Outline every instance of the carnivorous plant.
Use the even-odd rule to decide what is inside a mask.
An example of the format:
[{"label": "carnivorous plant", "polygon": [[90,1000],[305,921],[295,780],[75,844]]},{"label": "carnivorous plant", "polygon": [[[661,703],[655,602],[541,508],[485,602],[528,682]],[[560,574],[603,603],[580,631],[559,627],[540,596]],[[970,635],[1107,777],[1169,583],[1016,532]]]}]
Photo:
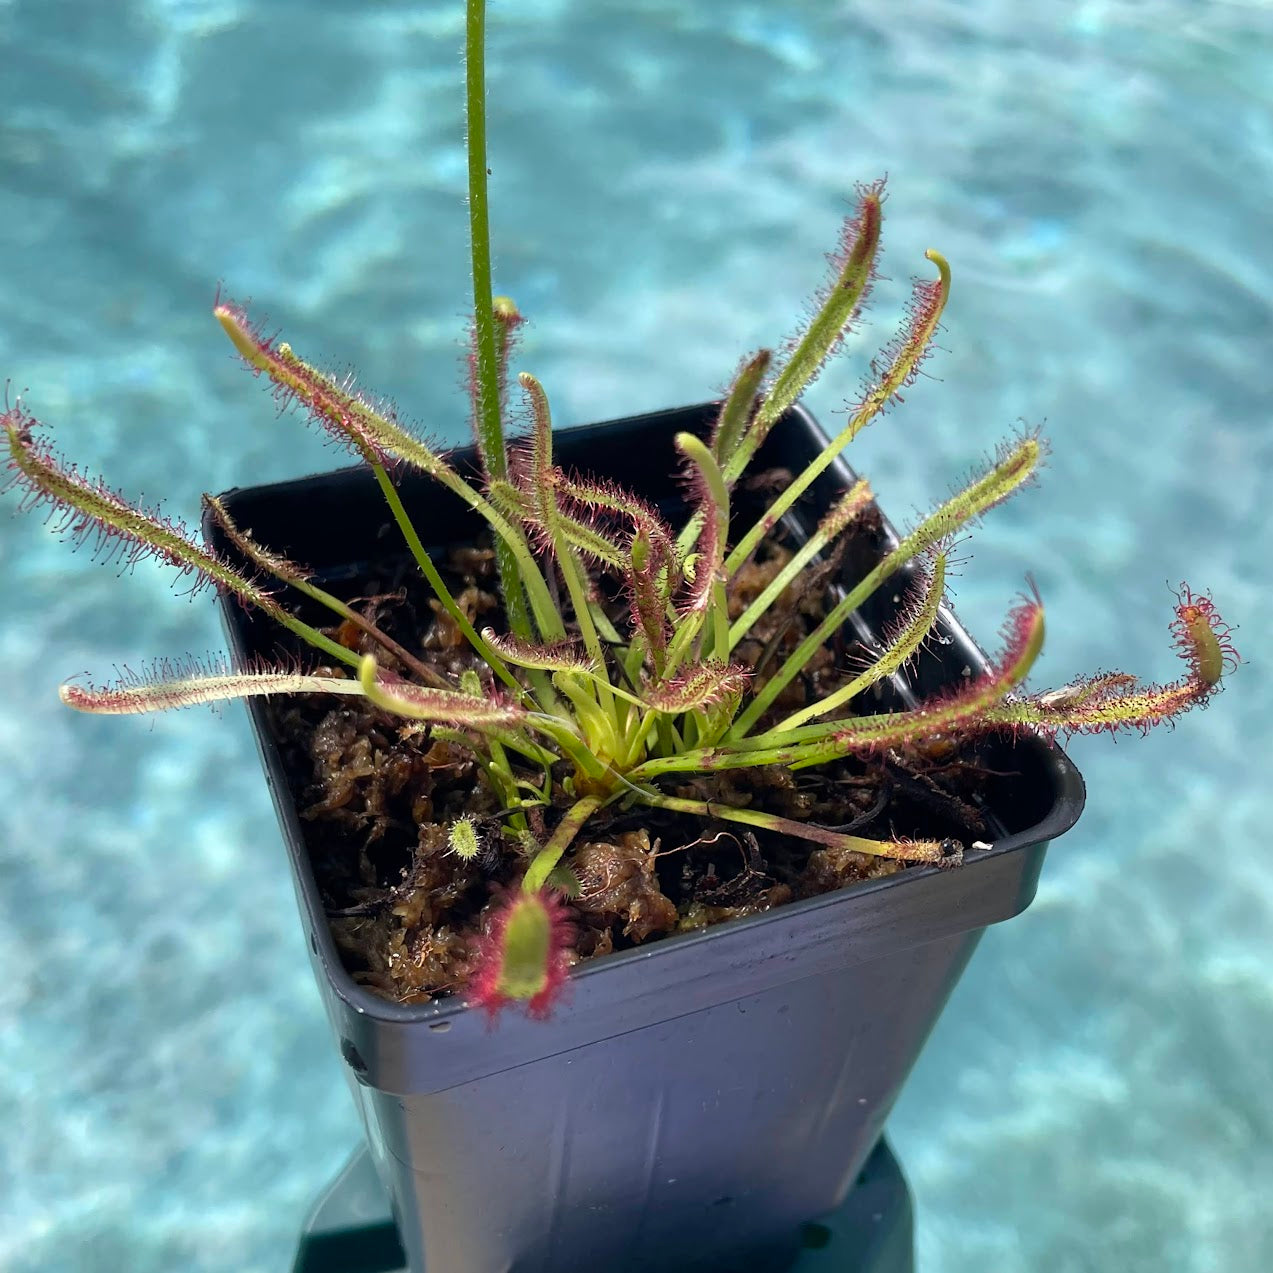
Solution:
[{"label": "carnivorous plant", "polygon": [[[59,457],[20,399],[2,418],[11,481],[28,507],[45,506],[60,532],[128,563],[154,555],[194,583],[229,592],[297,636],[347,675],[315,675],[290,667],[215,667],[189,672],[169,663],[110,685],[65,684],[62,701],[88,713],[146,712],[253,695],[361,695],[401,725],[471,752],[504,813],[502,852],[525,855],[525,873],[489,923],[468,998],[492,1008],[513,999],[545,1011],[565,977],[570,851],[582,829],[603,810],[644,805],[759,828],[830,846],[919,863],[957,864],[963,849],[952,841],[867,838],[774,814],[671,794],[668,778],[766,766],[802,769],[933,740],[962,740],[988,731],[1062,733],[1147,729],[1213,697],[1238,656],[1209,598],[1181,586],[1171,627],[1185,670],[1170,684],[1142,684],[1123,672],[1105,673],[1038,694],[1020,689],[1044,643],[1044,606],[1033,592],[1009,612],[999,655],[959,687],[909,709],[855,715],[867,689],[901,671],[938,628],[952,539],[1035,477],[1045,448],[1032,432],[1008,441],[981,474],[919,522],[825,613],[786,661],[756,677],[737,651],[782,595],[859,525],[874,503],[866,480],[843,492],[763,590],[731,617],[730,588],[765,539],[842,450],[913,382],[934,340],[950,290],[950,269],[939,252],[926,253],[936,276],[915,281],[906,318],[828,446],[732,539],[735,493],[766,436],[820,371],[860,315],[875,276],[883,206],[882,182],[860,188],[813,316],[780,353],[764,349],[742,361],[708,436],[678,435],[675,445],[688,496],[682,525],[616,484],[565,471],[554,462],[552,420],[545,388],[529,373],[508,377],[521,316],[511,301],[493,295],[486,202],[481,0],[469,0],[468,44],[469,179],[474,292],[470,407],[485,480],[472,485],[447,458],[350,382],[323,372],[253,322],[239,305],[218,295],[213,313],[247,366],[371,468],[419,571],[479,661],[451,684],[363,615],[236,525],[217,498],[205,496],[210,517],[251,568],[233,562],[174,519],[135,505]],[[422,471],[482,517],[495,546],[505,622],[478,628],[457,600],[409,518],[394,481],[399,467]],[[795,711],[781,709],[782,693],[875,590],[913,563],[918,582],[887,640],[841,689]],[[383,654],[358,653],[292,613],[284,589],[293,589],[357,626]],[[474,827],[463,817],[451,829],[451,851],[463,859],[479,852]],[[627,600],[626,617],[605,605],[600,582]],[[513,436],[518,415],[530,426]]]}]

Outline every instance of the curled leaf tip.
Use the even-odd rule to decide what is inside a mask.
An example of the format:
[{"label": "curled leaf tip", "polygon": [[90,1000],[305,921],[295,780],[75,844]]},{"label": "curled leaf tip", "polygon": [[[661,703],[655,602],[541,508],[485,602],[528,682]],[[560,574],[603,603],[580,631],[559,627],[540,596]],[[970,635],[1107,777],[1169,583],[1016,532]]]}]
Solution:
[{"label": "curled leaf tip", "polygon": [[1196,594],[1183,582],[1175,594],[1177,603],[1171,629],[1177,649],[1190,665],[1198,679],[1209,689],[1217,688],[1225,674],[1236,669],[1241,659],[1231,638],[1232,630],[1219,615],[1209,593]]},{"label": "curled leaf tip", "polygon": [[927,249],[924,256],[936,266],[939,272],[940,282],[943,288],[948,290],[950,281],[950,266],[944,255],[934,249]]}]

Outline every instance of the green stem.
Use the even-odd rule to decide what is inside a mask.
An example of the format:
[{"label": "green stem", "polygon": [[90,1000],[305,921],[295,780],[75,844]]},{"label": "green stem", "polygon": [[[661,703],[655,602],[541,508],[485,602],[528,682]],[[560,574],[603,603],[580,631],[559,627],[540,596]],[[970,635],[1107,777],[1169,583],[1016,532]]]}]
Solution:
[{"label": "green stem", "polygon": [[817,701],[790,715],[769,731],[769,735],[776,736],[848,705],[855,697],[886,677],[894,674],[919,648],[935,627],[944,590],[947,555],[941,552],[936,559],[925,597],[913,616],[886,651],[853,680],[827,697]]},{"label": "green stem", "polygon": [[464,637],[496,675],[520,698],[525,694],[525,689],[490,645],[478,634],[453,597],[420,539],[391,480],[381,464],[373,463],[371,467],[393,516],[402,533],[417,564],[433,591]]},{"label": "green stem", "polygon": [[797,769],[825,763],[850,754],[880,751],[963,729],[967,732],[1000,723],[995,713],[1004,711],[1004,699],[1026,678],[1042,647],[1045,629],[1042,606],[1036,603],[1009,616],[1010,641],[1000,661],[988,674],[947,698],[924,704],[914,709],[802,726],[783,735],[767,734],[722,746],[655,758],[640,765],[627,776],[631,782],[646,781],[664,774],[679,772],[698,773],[775,764]]},{"label": "green stem", "polygon": [[594,683],[598,697],[606,692],[608,684],[596,682],[593,678],[571,673],[557,673],[552,682],[568,699],[573,709],[573,715],[580,727],[587,745],[593,755],[608,762],[618,759],[623,749],[621,743],[621,725],[615,718],[613,696],[607,696],[608,708],[599,703],[593,692]]},{"label": "green stem", "polygon": [[279,622],[314,647],[350,666],[356,668],[360,667],[361,655],[348,649],[284,610],[281,614],[271,615]]},{"label": "green stem", "polygon": [[[494,739],[503,747],[515,752],[533,765],[546,771],[560,759],[557,755],[510,729],[493,728],[483,731],[482,737],[486,740]],[[420,725],[421,730],[427,728],[433,738],[454,743],[478,755],[471,737],[458,728],[451,728],[434,723]]]},{"label": "green stem", "polygon": [[871,499],[869,484],[863,479],[859,481],[837,505],[833,516],[823,519],[815,531],[732,625],[729,634],[728,648],[731,652],[773,604],[799,576],[811,559],[847,528]]},{"label": "green stem", "polygon": [[[475,367],[474,372],[474,406],[477,441],[484,468],[491,478],[505,478],[508,472],[501,412],[499,339],[494,311],[488,198],[485,96],[485,0],[466,0],[466,99],[469,211],[474,312]],[[531,590],[530,603],[534,607],[533,587],[519,574],[517,558],[509,545],[501,540],[495,544],[496,564],[510,630],[523,639],[531,638],[531,617],[523,587]],[[541,609],[535,607],[542,635],[550,639]]]},{"label": "green stem", "polygon": [[829,847],[885,857],[927,862],[941,861],[944,855],[940,841],[876,841],[833,831],[811,823],[797,821],[761,811],[732,807],[711,802],[671,797],[642,788],[635,797],[641,803],[673,811],[733,822],[780,834],[815,842]]},{"label": "green stem", "polygon": [[678,619],[672,641],[667,650],[662,675],[669,678],[688,654],[692,644],[706,623],[709,635],[705,639],[711,654],[722,659],[727,658],[729,641],[728,609],[725,583],[721,573],[729,522],[730,496],[724,476],[709,448],[695,435],[683,432],[676,435],[675,446],[698,470],[709,499],[703,502],[703,515],[713,517],[716,523],[715,546],[712,560],[703,559],[697,563],[696,569],[710,572],[713,582],[704,608],[701,612],[688,614]]},{"label": "green stem", "polygon": [[[532,639],[534,630],[531,623],[531,611],[523,578],[519,575],[517,555],[505,541],[497,540],[494,546],[497,574],[500,581],[505,613],[511,633],[523,639]],[[540,631],[547,639],[551,639],[548,633],[544,633],[541,625]]]},{"label": "green stem", "polygon": [[525,875],[522,886],[524,891],[533,894],[542,889],[564,853],[587,820],[604,802],[602,797],[588,796],[579,800],[569,809],[555,829],[548,843],[535,857]]},{"label": "green stem", "polygon": [[469,210],[476,352],[475,385],[478,442],[484,464],[492,477],[505,477],[507,469],[499,400],[498,354],[493,299],[487,173],[485,95],[485,0],[466,0],[466,104]]},{"label": "green stem", "polygon": [[548,736],[575,766],[577,770],[593,782],[604,783],[608,780],[609,770],[605,764],[589,751],[572,723],[560,717],[544,714],[532,714],[527,719],[527,725]]},{"label": "green stem", "polygon": [[551,556],[555,558],[568,592],[584,645],[593,660],[603,709],[613,714],[614,702],[610,694],[606,662],[589,603],[585,576],[576,554],[567,542],[559,524],[559,510],[553,482],[552,459],[552,418],[547,396],[537,378],[529,373],[523,373],[519,378],[531,407],[534,422],[533,479],[537,492],[537,510],[551,543]]},{"label": "green stem", "polygon": [[927,550],[1010,495],[1032,476],[1042,455],[1038,438],[1026,437],[1010,451],[986,474],[946,502],[900,542],[844,599],[839,602],[789,656],[739,717],[729,735],[734,742],[744,737],[827,640],[857,608],[866,602],[888,577],[922,551]]},{"label": "green stem", "polygon": [[[424,682],[436,688],[449,688],[450,683],[433,669],[414,656],[395,640],[349,605],[303,578],[295,577],[284,579],[292,587],[318,602],[357,627],[400,661]],[[357,666],[359,656],[355,653],[350,661],[352,666]]]}]

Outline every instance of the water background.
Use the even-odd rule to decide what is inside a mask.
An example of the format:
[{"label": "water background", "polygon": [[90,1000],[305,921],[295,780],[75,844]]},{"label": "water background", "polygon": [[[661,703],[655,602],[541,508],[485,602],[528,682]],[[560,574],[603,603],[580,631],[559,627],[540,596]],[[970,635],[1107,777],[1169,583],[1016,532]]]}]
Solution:
[{"label": "water background", "polygon": [[[988,641],[1029,570],[1051,616],[1039,685],[1112,665],[1169,680],[1170,580],[1210,589],[1239,634],[1247,665],[1207,712],[1143,741],[1080,740],[1069,748],[1090,783],[1088,814],[1054,851],[1032,910],[985,937],[890,1125],[916,1195],[921,1273],[1254,1273],[1272,1266],[1273,889],[1263,785],[1272,758],[1268,510],[1273,502],[1273,254],[1273,10],[1266,2],[937,0],[504,0],[490,15],[491,160],[497,281],[532,319],[521,363],[541,375],[565,423],[702,400],[720,391],[742,353],[786,335],[821,273],[854,182],[889,174],[885,271],[868,328],[808,396],[815,413],[834,423],[932,245],[950,257],[956,278],[940,352],[905,404],[856,443],[852,456],[898,522],[933,504],[1019,421],[1044,425],[1055,449],[1043,485],[997,513],[968,549],[955,594],[962,619]],[[208,311],[220,279],[307,355],[358,372],[437,439],[464,439],[459,363],[466,299],[459,4],[448,0],[0,0],[0,367],[69,454],[119,487],[195,518],[199,493],[328,468],[340,459],[238,367]],[[124,577],[66,549],[9,500],[0,527],[0,872],[0,1267],[11,1270],[248,1271],[285,1269],[304,1208],[359,1136],[303,951],[278,836],[242,713],[182,712],[155,720],[88,720],[59,708],[55,685],[70,674],[222,647],[211,602],[176,596],[158,568]]]}]

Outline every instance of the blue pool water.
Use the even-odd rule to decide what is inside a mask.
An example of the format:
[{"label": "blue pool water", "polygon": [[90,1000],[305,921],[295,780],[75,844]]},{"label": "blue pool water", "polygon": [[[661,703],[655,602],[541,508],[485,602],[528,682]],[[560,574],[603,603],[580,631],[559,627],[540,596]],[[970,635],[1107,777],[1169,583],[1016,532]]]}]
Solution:
[{"label": "blue pool water", "polygon": [[[1265,0],[979,0],[516,0],[496,1],[491,13],[492,183],[498,282],[534,320],[523,351],[569,423],[702,399],[721,388],[742,352],[782,337],[815,284],[853,183],[888,172],[887,263],[873,322],[809,395],[815,413],[834,420],[932,245],[952,259],[956,286],[932,373],[853,449],[897,521],[934,502],[1019,420],[1044,425],[1055,449],[1043,486],[996,513],[968,550],[955,593],[962,618],[987,640],[1029,571],[1049,605],[1042,683],[1111,665],[1170,679],[1169,580],[1213,590],[1248,661],[1209,711],[1144,741],[1081,740],[1070,747],[1091,787],[1086,818],[1053,852],[1037,902],[1022,919],[988,933],[890,1123],[917,1198],[922,1273],[1254,1273],[1272,1266],[1273,873],[1261,785],[1273,755],[1273,689],[1261,643],[1273,623],[1268,515],[1273,502],[1273,10]],[[464,437],[458,363],[465,302],[459,4],[452,0],[0,0],[0,369],[87,468],[192,516],[200,493],[329,467],[338,458],[238,368],[208,312],[218,281],[268,315],[300,351],[353,368],[438,438]],[[176,596],[158,569],[117,579],[9,504],[0,525],[0,809],[0,1267],[12,1270],[282,1270],[305,1205],[358,1137],[305,958],[274,820],[240,711],[118,721],[78,718],[58,707],[55,685],[72,673],[221,648],[212,604]]]}]

